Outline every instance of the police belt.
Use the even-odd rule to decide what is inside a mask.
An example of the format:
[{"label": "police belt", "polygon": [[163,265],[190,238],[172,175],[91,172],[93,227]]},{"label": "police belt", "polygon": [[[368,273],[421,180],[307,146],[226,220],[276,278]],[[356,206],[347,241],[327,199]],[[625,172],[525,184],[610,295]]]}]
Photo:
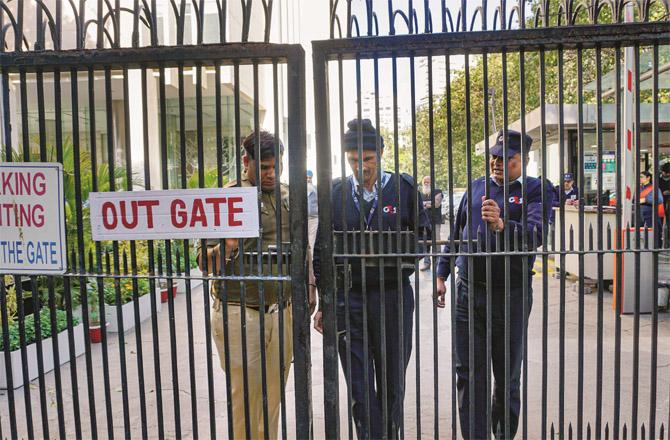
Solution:
[{"label": "police belt", "polygon": [[255,251],[245,251],[240,255],[235,258],[230,267],[235,272],[239,266],[239,262],[241,259],[245,274],[250,275],[258,273],[258,266],[262,266],[262,274],[271,273],[279,269],[280,262],[282,267],[282,273],[290,273],[291,258],[290,243],[284,243],[282,247],[282,252],[280,253],[275,245],[268,246],[268,249],[259,253]]},{"label": "police belt", "polygon": [[[265,314],[271,314],[291,307],[291,299],[287,299],[279,303],[267,304],[262,307],[262,309],[260,305],[251,305],[245,304],[245,308],[253,310],[259,312],[263,310]],[[218,313],[221,306],[222,300],[216,297],[213,307]],[[235,302],[229,302],[228,305],[237,306],[242,307],[242,304]]]},{"label": "police belt", "polygon": [[271,314],[290,307],[291,303],[290,299],[280,302],[282,303],[276,303],[268,305],[264,305],[262,309],[260,305],[246,305],[246,308],[254,310],[259,312],[263,310],[265,314]]}]

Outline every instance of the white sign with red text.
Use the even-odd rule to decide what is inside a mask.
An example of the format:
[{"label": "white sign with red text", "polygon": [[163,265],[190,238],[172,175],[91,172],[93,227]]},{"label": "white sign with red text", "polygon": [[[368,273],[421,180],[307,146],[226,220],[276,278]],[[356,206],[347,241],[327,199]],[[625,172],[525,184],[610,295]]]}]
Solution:
[{"label": "white sign with red text", "polygon": [[0,163],[0,273],[25,274],[63,274],[66,270],[65,223],[62,168],[61,163],[41,162],[31,163]]},{"label": "white sign with red text", "polygon": [[90,193],[90,215],[93,239],[97,241],[104,240],[202,239],[207,238],[246,238],[259,236],[259,224],[257,187],[233,187],[201,189],[145,191],[109,192]]}]

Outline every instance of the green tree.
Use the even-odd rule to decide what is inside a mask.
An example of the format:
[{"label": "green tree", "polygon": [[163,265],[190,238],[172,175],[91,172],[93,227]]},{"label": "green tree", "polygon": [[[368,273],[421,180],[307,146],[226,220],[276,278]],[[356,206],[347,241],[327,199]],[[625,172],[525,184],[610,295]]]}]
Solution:
[{"label": "green tree", "polygon": [[[508,125],[521,118],[522,78],[521,74],[523,65],[523,94],[526,114],[539,107],[544,99],[545,104],[559,104],[559,51],[555,49],[543,51],[535,50],[527,52],[495,53],[484,55],[471,55],[466,59],[469,70],[450,71],[450,96],[445,92],[433,96],[433,164],[437,186],[447,189],[450,173],[455,187],[467,186],[467,164],[470,157],[472,178],[476,178],[484,173],[484,156],[475,153],[475,145],[485,138],[484,116],[487,103],[484,87],[484,59],[486,59],[488,90],[495,90],[495,102],[494,106],[495,126],[500,131],[506,114]],[[585,104],[596,104],[595,91],[586,90],[586,85],[596,80],[598,74],[596,49],[584,49],[580,53],[574,49],[562,51],[562,87],[564,104],[577,104],[579,96],[579,69],[583,88],[582,99]],[[430,114],[428,104],[424,104],[417,108],[416,127],[416,157],[419,176],[430,174],[431,145],[430,140],[431,131],[429,126]],[[402,132],[399,158],[401,169],[412,169],[412,133],[409,127]],[[615,68],[615,49],[600,49],[602,76]],[[575,25],[589,24],[593,22],[586,9],[580,9],[575,18]],[[549,25],[556,25],[559,12],[559,2],[550,2]],[[612,23],[612,14],[610,8],[601,8],[597,23]],[[665,13],[662,8],[654,7],[650,12],[650,21],[661,19]],[[540,96],[541,72],[540,61],[544,55],[544,97]],[[659,65],[670,60],[670,50],[660,50]],[[651,90],[642,90],[641,102],[652,102]],[[659,102],[668,102],[670,95],[666,89],[659,93]],[[641,47],[641,56],[652,51],[651,47]],[[449,105],[451,113],[451,126],[449,127],[447,112]],[[602,102],[613,103],[615,97],[610,96]],[[504,68],[506,68],[506,82],[502,81]],[[466,111],[468,102],[470,117],[466,119]],[[489,118],[492,121],[491,106],[488,106]],[[492,123],[487,133],[493,134]],[[528,19],[528,26],[532,25],[534,19]],[[451,143],[447,142],[450,127]],[[537,0],[531,9],[536,10]],[[448,159],[450,152],[452,157],[451,164]]]}]

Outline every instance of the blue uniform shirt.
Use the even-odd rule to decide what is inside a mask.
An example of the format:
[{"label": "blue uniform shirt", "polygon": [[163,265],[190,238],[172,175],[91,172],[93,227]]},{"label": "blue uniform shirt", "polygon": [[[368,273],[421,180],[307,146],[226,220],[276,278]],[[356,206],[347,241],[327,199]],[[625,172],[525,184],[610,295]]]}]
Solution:
[{"label": "blue uniform shirt", "polygon": [[579,189],[574,186],[567,192],[558,185],[555,190],[556,196],[554,199],[554,206],[559,207],[565,205],[566,200],[579,200]]},{"label": "blue uniform shirt", "polygon": [[[379,230],[379,216],[382,216],[381,228],[385,231],[398,231],[398,219],[401,231],[419,231],[419,238],[430,237],[431,224],[427,214],[423,207],[422,200],[412,177],[404,174],[401,175],[386,173],[382,176],[382,187],[381,192],[377,187],[372,191],[363,194],[363,199],[357,205],[353,197],[353,190],[356,184],[355,180],[351,177],[344,179],[336,179],[333,184],[331,194],[332,218],[332,231],[360,231],[360,209],[363,209],[363,217],[367,224],[368,230],[375,231]],[[354,288],[361,285],[364,281],[369,286],[379,285],[380,275],[368,267],[363,281],[359,259],[354,258],[349,260]],[[318,287],[320,281],[321,247],[318,233],[314,248],[313,266],[316,280]],[[390,269],[385,277],[386,283],[395,283],[397,279],[397,270]],[[414,271],[404,269],[402,274],[404,281]],[[415,224],[415,212],[418,208],[418,224]],[[375,193],[378,200],[374,207]],[[373,205],[375,210],[370,214]],[[398,195],[398,186],[401,191]]]},{"label": "blue uniform shirt", "polygon": [[[508,184],[509,200],[509,218],[505,226],[509,232],[509,250],[522,250],[523,234],[527,239],[528,247],[531,251],[534,244],[540,247],[546,234],[543,230],[543,209],[548,222],[552,205],[552,185],[545,184],[545,201],[543,205],[542,182],[539,178],[526,177],[527,202],[523,200],[521,178]],[[485,178],[480,178],[471,183],[471,216],[468,220],[467,204],[469,194],[465,194],[461,201],[452,234],[453,239],[463,241],[472,238],[472,252],[485,252],[485,234],[490,234],[491,252],[504,251],[504,233],[495,233],[490,230],[487,223],[481,218],[482,198],[485,194]],[[504,286],[505,279],[510,277],[511,287],[521,287],[523,282],[523,260],[521,256],[510,257],[510,273],[505,273],[505,257],[500,256],[491,258],[493,288]],[[458,256],[456,262],[461,279],[481,284],[486,284],[486,257],[473,257],[473,280],[468,280],[468,257]],[[502,211],[500,215],[504,220],[504,188],[491,179],[489,183],[490,198],[496,201]],[[449,257],[440,257],[437,269],[437,276],[447,278],[450,273]],[[528,278],[532,278],[535,256],[530,256],[527,260]],[[527,211],[527,229],[522,231],[522,207],[525,203]],[[459,248],[461,254],[470,252],[468,243],[462,243]],[[449,243],[442,249],[446,253],[450,252]],[[516,243],[514,239],[515,231],[517,236]]]}]

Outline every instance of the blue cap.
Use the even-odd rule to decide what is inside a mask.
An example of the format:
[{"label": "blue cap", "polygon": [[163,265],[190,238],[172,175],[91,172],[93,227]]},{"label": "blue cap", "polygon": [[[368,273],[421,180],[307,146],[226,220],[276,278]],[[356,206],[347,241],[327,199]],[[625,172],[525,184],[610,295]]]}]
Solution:
[{"label": "blue cap", "polygon": [[313,172],[311,170],[307,170],[306,172],[306,176],[309,177],[313,177]]},{"label": "blue cap", "polygon": [[563,177],[564,179],[564,181],[574,181],[574,177],[572,173],[565,173]]},{"label": "blue cap", "polygon": [[[513,130],[507,130],[507,158],[511,157],[517,154],[521,153],[521,144],[522,134]],[[504,135],[502,129],[498,134],[496,143],[490,150],[490,154],[496,156],[503,156],[503,143]],[[525,147],[526,151],[529,151],[532,144],[532,138],[526,134],[525,139]]]},{"label": "blue cap", "polygon": [[356,151],[358,148],[359,132],[362,138],[362,150],[372,151],[376,150],[377,143],[379,141],[380,149],[384,149],[384,141],[382,137],[369,119],[353,119],[347,123],[348,129],[345,133],[343,141],[345,151]]}]

